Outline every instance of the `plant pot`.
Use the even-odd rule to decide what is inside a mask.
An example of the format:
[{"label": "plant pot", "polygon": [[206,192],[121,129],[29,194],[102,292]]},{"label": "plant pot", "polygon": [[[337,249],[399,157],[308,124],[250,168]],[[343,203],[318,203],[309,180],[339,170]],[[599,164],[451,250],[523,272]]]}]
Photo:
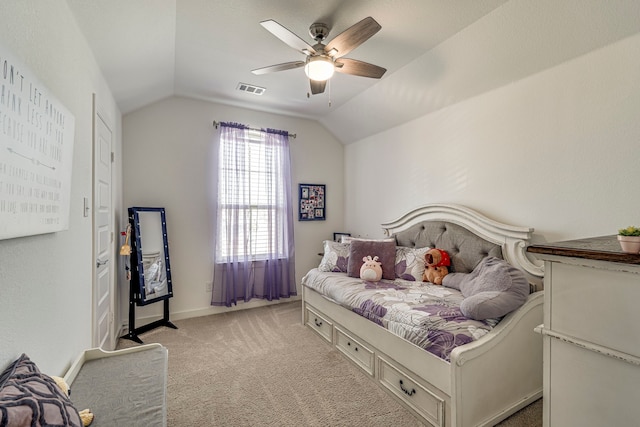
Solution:
[{"label": "plant pot", "polygon": [[626,236],[618,235],[617,237],[620,244],[623,252],[629,253],[636,254],[640,253],[640,236]]}]

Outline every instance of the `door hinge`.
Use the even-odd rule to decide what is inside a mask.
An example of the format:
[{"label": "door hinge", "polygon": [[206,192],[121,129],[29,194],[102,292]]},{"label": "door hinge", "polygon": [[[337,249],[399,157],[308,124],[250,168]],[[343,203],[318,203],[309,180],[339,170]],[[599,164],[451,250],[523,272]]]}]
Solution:
[{"label": "door hinge", "polygon": [[111,162],[114,163],[115,159],[115,153],[113,152],[109,153],[111,154]]}]

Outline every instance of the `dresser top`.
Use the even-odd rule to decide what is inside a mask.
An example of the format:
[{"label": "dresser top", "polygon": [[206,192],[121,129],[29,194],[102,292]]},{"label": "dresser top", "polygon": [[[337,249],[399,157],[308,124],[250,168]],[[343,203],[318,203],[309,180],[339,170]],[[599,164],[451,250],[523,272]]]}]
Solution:
[{"label": "dresser top", "polygon": [[610,235],[573,240],[542,244],[532,245],[527,248],[527,252],[539,254],[553,255],[588,259],[631,264],[640,264],[640,254],[630,254],[622,251],[616,235]]}]

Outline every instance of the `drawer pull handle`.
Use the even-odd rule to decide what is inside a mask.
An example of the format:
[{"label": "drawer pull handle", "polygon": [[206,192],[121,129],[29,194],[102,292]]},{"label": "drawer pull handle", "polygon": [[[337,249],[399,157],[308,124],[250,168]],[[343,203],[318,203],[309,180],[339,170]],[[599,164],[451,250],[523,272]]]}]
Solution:
[{"label": "drawer pull handle", "polygon": [[[355,347],[354,348],[356,352],[358,351],[358,347],[357,346]],[[348,342],[347,345],[350,346],[351,346],[351,342]]]},{"label": "drawer pull handle", "polygon": [[399,380],[400,387],[403,392],[409,396],[411,396],[416,393],[416,390],[413,388],[410,390],[404,387],[403,380]]},{"label": "drawer pull handle", "polygon": [[318,321],[317,317],[316,319],[315,317],[314,322],[317,327],[321,327],[323,323],[321,322],[323,321]]}]

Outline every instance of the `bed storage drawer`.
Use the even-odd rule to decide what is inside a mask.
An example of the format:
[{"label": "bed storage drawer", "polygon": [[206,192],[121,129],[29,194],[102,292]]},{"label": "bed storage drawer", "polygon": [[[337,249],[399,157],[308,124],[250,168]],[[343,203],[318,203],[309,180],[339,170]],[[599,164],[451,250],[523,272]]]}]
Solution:
[{"label": "bed storage drawer", "polygon": [[407,404],[411,408],[435,426],[445,426],[444,416],[445,401],[417,383],[413,378],[405,373],[383,358],[378,356],[378,375],[380,383]]},{"label": "bed storage drawer", "polygon": [[333,341],[333,324],[324,316],[307,306],[305,312],[305,323],[322,336],[326,340],[330,343],[334,342]]},{"label": "bed storage drawer", "polygon": [[370,375],[374,376],[374,352],[353,338],[337,326],[336,327],[336,348],[352,360]]}]

